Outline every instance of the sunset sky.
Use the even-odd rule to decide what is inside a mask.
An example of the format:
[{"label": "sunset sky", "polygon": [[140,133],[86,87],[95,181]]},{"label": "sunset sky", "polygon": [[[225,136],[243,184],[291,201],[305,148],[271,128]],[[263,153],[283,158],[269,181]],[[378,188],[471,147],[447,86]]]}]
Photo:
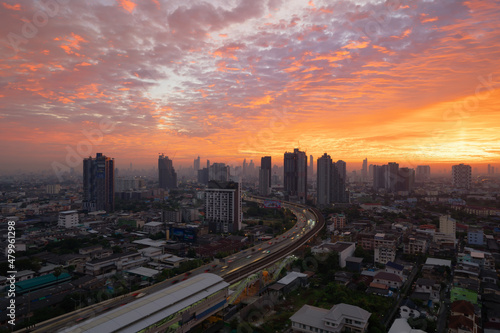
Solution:
[{"label": "sunset sky", "polygon": [[283,153],[299,147],[316,158],[325,153],[358,166],[366,156],[371,163],[395,161],[408,166],[439,163],[500,164],[500,1],[482,0],[389,1],[363,0],[350,1],[318,0],[189,0],[53,1],[0,1],[0,173],[51,168],[53,164],[81,168],[81,158],[100,152],[116,159],[118,166],[154,167],[160,152],[174,159],[174,165],[190,164],[198,154],[205,161],[240,164],[244,157],[260,163],[260,156],[271,155],[275,164],[282,164]]}]

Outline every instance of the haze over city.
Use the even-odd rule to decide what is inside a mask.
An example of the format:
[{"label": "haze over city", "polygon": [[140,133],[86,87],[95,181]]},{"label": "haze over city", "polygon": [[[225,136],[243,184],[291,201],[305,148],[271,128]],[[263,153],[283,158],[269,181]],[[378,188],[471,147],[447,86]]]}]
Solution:
[{"label": "haze over city", "polygon": [[[167,154],[178,165],[191,165],[196,156],[239,165],[244,158],[257,160],[267,154],[280,165],[284,152],[299,147],[316,158],[325,152],[358,166],[367,155],[373,162],[399,161],[401,165],[438,164],[445,166],[463,162],[473,165],[499,162],[499,107],[500,10],[496,1],[433,1],[419,2],[258,0],[252,1],[124,1],[58,2],[50,8],[37,1],[3,1],[0,5],[1,60],[0,99],[1,173],[50,169],[54,162],[64,163],[75,150],[81,160],[100,151],[117,159],[117,166],[153,167],[160,152]],[[89,141],[89,133],[94,133],[94,141]]]}]

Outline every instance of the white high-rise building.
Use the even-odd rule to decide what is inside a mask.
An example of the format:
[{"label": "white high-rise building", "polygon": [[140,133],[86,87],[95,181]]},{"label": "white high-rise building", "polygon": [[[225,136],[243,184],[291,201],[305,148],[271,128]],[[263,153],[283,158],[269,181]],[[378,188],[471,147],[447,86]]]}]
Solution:
[{"label": "white high-rise building", "polygon": [[242,211],[242,201],[240,187],[240,183],[230,182],[209,181],[208,187],[205,191],[205,218],[209,224],[209,228],[212,233],[235,233],[241,229],[242,217],[241,213]]},{"label": "white high-rise building", "polygon": [[471,187],[472,173],[472,169],[470,165],[460,164],[452,166],[452,183],[454,187],[459,188],[466,189],[470,189]]}]

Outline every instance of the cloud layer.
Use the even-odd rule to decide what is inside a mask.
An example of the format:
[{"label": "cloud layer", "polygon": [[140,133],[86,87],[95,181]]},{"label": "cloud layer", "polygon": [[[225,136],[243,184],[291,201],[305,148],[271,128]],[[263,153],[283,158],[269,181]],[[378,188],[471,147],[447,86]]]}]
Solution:
[{"label": "cloud layer", "polygon": [[411,165],[423,162],[499,162],[500,124],[499,104],[500,98],[500,7],[497,0],[379,1],[220,0],[216,1],[46,1],[0,2],[0,153],[8,158],[0,166],[0,171],[13,171],[25,166],[47,167],[56,160],[65,163],[69,150],[81,148],[89,141],[85,134],[99,129],[103,120],[114,126],[86,150],[80,149],[78,154],[102,152],[126,164],[130,161],[154,165],[157,152],[175,155],[177,163],[190,162],[198,153],[213,160],[228,161],[272,155],[279,161],[284,151],[299,145],[317,157],[326,151],[335,158],[356,162],[367,156],[372,160],[397,160]]}]

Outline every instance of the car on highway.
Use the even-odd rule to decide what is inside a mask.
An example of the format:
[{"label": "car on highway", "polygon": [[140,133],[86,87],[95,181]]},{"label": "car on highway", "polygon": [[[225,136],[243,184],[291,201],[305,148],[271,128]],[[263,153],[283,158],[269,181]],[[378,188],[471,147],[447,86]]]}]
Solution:
[{"label": "car on highway", "polygon": [[251,255],[249,255],[246,257],[247,259],[251,258]]}]

